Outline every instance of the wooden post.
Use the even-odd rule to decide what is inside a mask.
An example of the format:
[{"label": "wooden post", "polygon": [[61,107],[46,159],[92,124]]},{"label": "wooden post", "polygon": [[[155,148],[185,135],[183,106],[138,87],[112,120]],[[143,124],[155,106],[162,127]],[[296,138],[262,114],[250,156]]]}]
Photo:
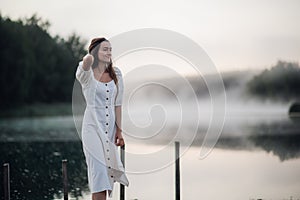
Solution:
[{"label": "wooden post", "polygon": [[[120,151],[121,157],[121,161],[123,164],[125,170],[125,145],[123,145],[120,150],[121,152]],[[120,200],[125,200],[125,186],[121,184],[120,185]]]},{"label": "wooden post", "polygon": [[3,163],[3,176],[4,178],[3,177],[4,195],[4,200],[10,200],[10,178],[9,163],[5,163],[4,165]]},{"label": "wooden post", "polygon": [[67,170],[67,160],[65,159],[63,160],[62,161],[62,168],[63,182],[63,186],[64,200],[68,200],[68,185]]},{"label": "wooden post", "polygon": [[180,148],[180,144],[179,142],[175,142],[175,157],[176,161],[175,168],[175,194],[176,200],[180,200],[180,151],[179,153]]}]

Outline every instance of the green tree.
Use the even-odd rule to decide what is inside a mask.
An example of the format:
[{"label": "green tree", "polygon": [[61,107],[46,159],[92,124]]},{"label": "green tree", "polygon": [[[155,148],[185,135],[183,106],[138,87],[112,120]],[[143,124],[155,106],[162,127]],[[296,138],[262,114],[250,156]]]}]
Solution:
[{"label": "green tree", "polygon": [[0,44],[1,50],[0,55],[1,63],[0,84],[2,96],[0,105],[1,109],[9,109],[16,106],[40,103],[71,102],[72,90],[74,79],[74,75],[78,62],[86,52],[84,47],[86,42],[73,32],[66,40],[58,36],[52,37],[48,31],[50,24],[48,21],[43,20],[35,14],[31,17],[26,19],[14,21],[7,17],[0,16],[0,35],[1,39]]},{"label": "green tree", "polygon": [[281,100],[286,101],[291,100],[295,100],[299,99],[300,95],[300,68],[298,63],[287,62],[283,61],[278,61],[276,65],[271,68],[270,70],[266,69],[261,73],[248,82],[247,87],[248,92],[258,97],[263,99],[270,98],[276,100]]}]

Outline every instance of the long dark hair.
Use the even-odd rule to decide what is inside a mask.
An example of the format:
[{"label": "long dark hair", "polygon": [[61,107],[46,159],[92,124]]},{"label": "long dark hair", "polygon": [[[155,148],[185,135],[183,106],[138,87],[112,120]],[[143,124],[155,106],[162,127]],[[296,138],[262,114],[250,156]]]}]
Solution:
[{"label": "long dark hair", "polygon": [[[105,41],[109,42],[110,41],[103,37],[99,38],[93,38],[90,44],[88,50],[90,55],[91,54],[94,58],[94,62],[92,66],[93,69],[97,67],[99,62],[98,56],[98,52],[100,47],[100,44],[104,41]],[[107,68],[106,68],[105,72],[108,72],[110,77],[113,79],[116,85],[118,84],[118,80],[114,69],[113,66],[112,60],[110,60],[110,63],[109,63]]]}]

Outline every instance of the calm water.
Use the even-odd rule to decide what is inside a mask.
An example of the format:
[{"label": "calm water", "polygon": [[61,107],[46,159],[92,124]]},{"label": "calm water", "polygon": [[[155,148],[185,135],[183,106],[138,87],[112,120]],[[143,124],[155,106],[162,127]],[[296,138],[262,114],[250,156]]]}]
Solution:
[{"label": "calm water", "polygon": [[[188,137],[188,126],[183,133],[178,133],[182,139],[181,152],[181,189],[182,199],[207,199],[211,200],[228,199],[234,199],[238,200],[245,199],[300,199],[300,119],[290,119],[284,115],[258,116],[232,116],[227,118],[220,138],[208,156],[200,158],[201,147],[203,140],[203,131],[205,127],[200,125],[199,129],[191,145],[183,139]],[[27,199],[31,200],[40,199],[62,199],[62,193],[61,159],[68,159],[68,165],[70,197],[74,199],[91,199],[88,191],[85,162],[80,140],[77,134],[72,117],[48,117],[44,118],[9,119],[0,121],[0,154],[2,163],[9,162],[11,171],[11,199]],[[158,135],[148,140],[138,139],[130,136],[126,136],[126,167],[130,184],[126,191],[127,199],[136,199],[149,200],[158,199],[169,200],[174,199],[174,137],[172,127],[165,127],[164,132],[170,133]],[[116,184],[112,199],[118,199],[119,186]],[[211,148],[206,145],[204,149]]]}]

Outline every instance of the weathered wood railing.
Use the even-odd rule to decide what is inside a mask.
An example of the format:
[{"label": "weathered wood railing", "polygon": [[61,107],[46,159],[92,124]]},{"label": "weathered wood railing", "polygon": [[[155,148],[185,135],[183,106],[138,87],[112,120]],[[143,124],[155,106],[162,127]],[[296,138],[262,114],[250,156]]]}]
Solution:
[{"label": "weathered wood railing", "polygon": [[[175,157],[176,161],[175,168],[175,198],[176,200],[180,200],[180,154],[179,150],[180,148],[180,144],[179,142],[175,142]],[[4,165],[3,163],[3,182],[4,196],[4,200],[10,200],[10,168],[9,163],[5,163]],[[67,165],[68,161],[64,158],[62,161],[62,171],[63,191],[63,196],[64,200],[68,200],[68,182]],[[120,154],[121,160],[125,169],[125,144],[120,150]],[[120,184],[120,200],[125,200],[125,189],[124,185]]]}]

